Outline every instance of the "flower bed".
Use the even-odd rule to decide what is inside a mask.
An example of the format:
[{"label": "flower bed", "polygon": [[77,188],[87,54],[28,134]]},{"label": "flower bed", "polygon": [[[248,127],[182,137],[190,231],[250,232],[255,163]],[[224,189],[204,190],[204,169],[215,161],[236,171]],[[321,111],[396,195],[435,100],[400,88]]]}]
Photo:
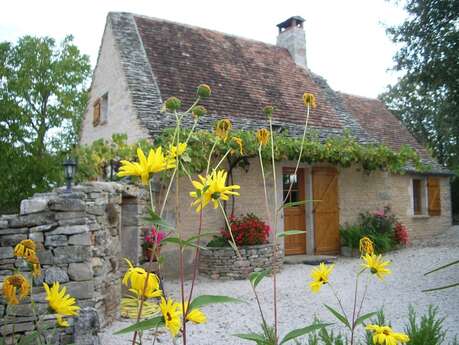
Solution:
[{"label": "flower bed", "polygon": [[[266,269],[272,267],[273,255],[274,253],[272,244],[261,244],[263,245],[243,246],[239,248],[242,259],[238,257],[236,252],[230,247],[219,247],[213,248],[209,247],[201,252],[199,269],[200,273],[208,276],[212,279],[246,279],[252,272]],[[277,249],[277,256],[275,266],[276,271],[280,271],[283,260],[283,254],[278,244]]]}]

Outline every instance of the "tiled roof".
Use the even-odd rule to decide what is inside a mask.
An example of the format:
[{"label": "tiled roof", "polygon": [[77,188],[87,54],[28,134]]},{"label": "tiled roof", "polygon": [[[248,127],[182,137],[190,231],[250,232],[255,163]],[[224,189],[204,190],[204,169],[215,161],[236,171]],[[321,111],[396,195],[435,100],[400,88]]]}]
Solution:
[{"label": "tiled roof", "polygon": [[209,128],[217,118],[229,117],[233,122],[235,128],[252,129],[265,126],[266,122],[262,110],[265,105],[274,103],[276,110],[273,117],[275,123],[289,130],[293,136],[301,133],[305,112],[302,99],[303,92],[311,92],[316,95],[318,106],[311,114],[309,125],[320,133],[321,138],[342,134],[346,128],[362,143],[382,142],[396,149],[404,143],[415,147],[425,160],[432,161],[427,152],[379,101],[341,94],[332,90],[324,79],[296,65],[286,49],[264,43],[173,22],[126,13],[113,12],[107,17],[113,30],[135,109],[140,120],[152,135],[173,124],[172,120],[159,112],[160,106],[164,100],[171,96],[178,96],[186,108],[196,99],[194,93],[198,84],[207,83],[212,87],[212,96],[203,103],[211,113],[200,123],[201,128]]}]

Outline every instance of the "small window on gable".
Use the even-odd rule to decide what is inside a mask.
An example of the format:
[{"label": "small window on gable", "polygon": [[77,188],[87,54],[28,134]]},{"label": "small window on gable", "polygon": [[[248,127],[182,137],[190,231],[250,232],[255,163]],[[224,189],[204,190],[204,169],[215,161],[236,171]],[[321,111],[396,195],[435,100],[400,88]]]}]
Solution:
[{"label": "small window on gable", "polygon": [[413,178],[412,183],[413,208],[413,214],[416,215],[424,215],[427,213],[426,204],[426,188],[425,179],[423,178]]},{"label": "small window on gable", "polygon": [[96,126],[105,124],[108,120],[108,93],[105,93],[102,97],[98,98],[94,103],[93,108],[93,126],[96,127]]},{"label": "small window on gable", "polygon": [[108,121],[108,93],[107,91],[100,99],[100,107],[101,119],[100,123],[102,124],[106,124]]},{"label": "small window on gable", "polygon": [[93,126],[95,127],[99,125],[100,124],[101,110],[100,103],[100,99],[98,99],[94,102],[93,107]]}]

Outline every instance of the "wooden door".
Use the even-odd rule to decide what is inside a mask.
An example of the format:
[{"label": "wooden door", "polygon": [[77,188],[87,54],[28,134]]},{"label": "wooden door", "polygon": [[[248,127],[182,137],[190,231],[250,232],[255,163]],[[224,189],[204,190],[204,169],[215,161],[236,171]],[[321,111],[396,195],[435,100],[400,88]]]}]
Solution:
[{"label": "wooden door", "polygon": [[313,197],[314,228],[315,250],[316,254],[337,254],[340,248],[339,231],[339,217],[338,194],[338,180],[337,169],[330,167],[317,167],[312,169]]},{"label": "wooden door", "polygon": [[[305,200],[305,188],[304,169],[298,169],[297,174],[294,176],[294,168],[283,168],[283,200],[287,200],[284,202],[293,202]],[[305,205],[303,204],[293,207],[284,208],[284,231],[289,230],[306,230],[305,213]],[[292,235],[284,237],[285,255],[306,254],[306,234],[304,234]],[[291,192],[288,193],[290,185],[293,181]]]}]

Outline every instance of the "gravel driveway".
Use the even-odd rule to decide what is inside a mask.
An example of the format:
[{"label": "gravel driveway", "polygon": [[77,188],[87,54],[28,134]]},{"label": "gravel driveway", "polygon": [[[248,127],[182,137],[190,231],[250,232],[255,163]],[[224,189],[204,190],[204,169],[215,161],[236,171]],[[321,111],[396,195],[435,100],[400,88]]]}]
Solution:
[{"label": "gravel driveway", "polygon": [[[459,258],[459,227],[453,227],[448,233],[428,242],[418,243],[406,249],[390,253],[385,257],[393,262],[391,268],[393,273],[382,282],[376,279],[371,279],[368,291],[368,296],[363,312],[368,312],[383,307],[387,318],[396,329],[400,330],[407,317],[408,305],[413,305],[418,313],[424,313],[430,304],[438,306],[440,315],[446,318],[444,325],[450,332],[450,338],[455,333],[459,334],[459,287],[425,294],[421,290],[458,281],[459,275],[459,265],[426,277],[422,273],[443,264]],[[199,345],[250,344],[231,336],[231,334],[258,331],[260,322],[256,304],[252,295],[248,281],[233,281],[219,282],[200,277],[197,289],[197,294],[213,294],[228,295],[246,300],[249,304],[232,304],[210,306],[203,308],[209,319],[208,325],[192,325],[189,329],[189,343]],[[313,266],[298,264],[285,266],[278,277],[279,301],[279,322],[281,335],[292,329],[310,324],[315,316],[327,321],[336,322],[321,304],[326,303],[337,308],[335,300],[327,285],[317,294],[313,295],[308,288],[309,275]],[[360,259],[341,258],[337,259],[331,279],[343,299],[346,310],[351,310],[354,287],[354,275],[360,264]],[[113,336],[113,332],[128,325],[125,321],[120,321],[107,328],[101,336],[102,345],[129,344],[129,336]],[[269,319],[272,314],[271,301],[271,279],[265,279],[258,288],[264,310]],[[167,291],[178,298],[178,284],[174,282],[165,282]],[[165,344],[172,343],[167,334],[162,334],[156,343]],[[146,333],[145,339],[152,339],[151,333]]]}]

